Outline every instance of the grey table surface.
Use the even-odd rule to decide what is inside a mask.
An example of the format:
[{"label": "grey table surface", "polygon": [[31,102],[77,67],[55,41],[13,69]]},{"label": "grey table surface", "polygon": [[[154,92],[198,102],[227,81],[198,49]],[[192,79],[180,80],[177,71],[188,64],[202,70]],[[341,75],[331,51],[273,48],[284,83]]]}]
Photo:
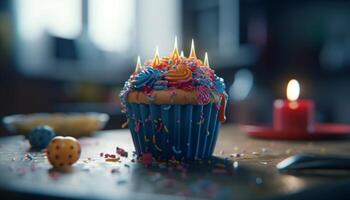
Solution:
[{"label": "grey table surface", "polygon": [[[279,173],[276,169],[276,164],[290,155],[303,152],[321,154],[349,155],[350,149],[350,140],[314,141],[279,141],[261,140],[248,137],[235,126],[231,125],[225,125],[221,129],[215,152],[215,156],[210,163],[206,162],[198,162],[191,164],[187,171],[179,170],[176,166],[168,167],[164,164],[157,164],[150,166],[146,166],[138,162],[131,162],[136,158],[132,156],[133,147],[130,132],[126,129],[96,132],[93,136],[79,139],[82,147],[82,154],[80,159],[69,171],[63,172],[52,169],[43,152],[31,151],[28,141],[22,136],[12,136],[0,138],[0,188],[5,191],[23,194],[41,195],[55,197],[90,199],[190,199],[256,199],[285,197],[325,185],[332,185],[348,181],[350,177],[348,171],[324,171],[320,172],[314,171],[310,174],[287,174]],[[117,162],[107,162],[99,153],[114,153],[117,146],[123,148],[129,152],[128,158],[123,157]]]}]

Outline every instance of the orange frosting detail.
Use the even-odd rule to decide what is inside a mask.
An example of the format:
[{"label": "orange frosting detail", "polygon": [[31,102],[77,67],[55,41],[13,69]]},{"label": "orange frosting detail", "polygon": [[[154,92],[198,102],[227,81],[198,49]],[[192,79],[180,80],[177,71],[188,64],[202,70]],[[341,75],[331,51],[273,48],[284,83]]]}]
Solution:
[{"label": "orange frosting detail", "polygon": [[192,78],[192,71],[184,64],[179,64],[174,68],[170,67],[169,71],[168,72],[165,76],[165,79],[169,81],[169,82],[173,82],[185,80],[191,80]]},{"label": "orange frosting detail", "polygon": [[162,64],[167,65],[168,65],[168,63],[170,59],[168,56],[164,56],[161,60]]}]

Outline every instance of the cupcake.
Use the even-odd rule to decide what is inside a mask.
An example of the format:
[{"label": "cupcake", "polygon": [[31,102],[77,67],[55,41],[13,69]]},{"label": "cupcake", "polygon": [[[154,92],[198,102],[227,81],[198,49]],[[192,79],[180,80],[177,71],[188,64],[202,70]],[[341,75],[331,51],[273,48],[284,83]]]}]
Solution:
[{"label": "cupcake", "polygon": [[174,159],[181,160],[202,160],[210,158],[214,150],[220,126],[225,120],[225,113],[227,97],[225,90],[224,80],[215,74],[213,69],[209,65],[207,53],[203,62],[199,59],[197,59],[192,40],[192,46],[190,56],[186,57],[179,55],[176,44],[171,56],[159,57],[157,50],[154,59],[146,61],[142,66],[139,58],[135,71],[126,82],[120,94],[122,105],[122,111],[126,114],[128,126],[130,129],[137,156],[141,156],[146,153],[151,154],[155,159],[160,160]]}]

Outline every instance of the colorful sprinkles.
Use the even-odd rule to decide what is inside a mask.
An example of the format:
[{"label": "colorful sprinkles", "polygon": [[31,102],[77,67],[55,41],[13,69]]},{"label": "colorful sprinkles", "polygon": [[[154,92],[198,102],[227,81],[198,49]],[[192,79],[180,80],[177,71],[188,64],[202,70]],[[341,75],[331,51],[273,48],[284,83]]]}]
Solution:
[{"label": "colorful sprinkles", "polygon": [[[208,66],[205,66],[201,60],[194,58],[178,57],[174,62],[168,57],[162,57],[160,60],[160,67],[152,67],[152,60],[146,61],[144,65],[138,68],[142,70],[135,71],[125,83],[123,88],[119,95],[121,100],[122,109],[123,113],[127,111],[126,104],[129,92],[134,91],[140,91],[146,94],[149,101],[154,102],[158,96],[152,94],[153,91],[160,90],[165,90],[171,92],[170,97],[172,103],[176,95],[177,95],[175,89],[181,89],[187,91],[197,91],[197,101],[199,105],[204,105],[209,103],[213,99],[220,104],[220,99],[223,94],[227,100],[227,95],[225,91],[225,87],[224,80],[216,75],[213,69]],[[170,105],[162,109],[170,109]]]},{"label": "colorful sprinkles", "polygon": [[[144,153],[142,156],[138,157],[128,149],[117,146],[111,146],[112,151],[108,152],[97,151],[95,152],[90,151],[76,164],[74,173],[80,170],[79,173],[94,174],[103,177],[107,175],[111,176],[110,180],[118,187],[125,187],[123,185],[134,184],[135,173],[143,173],[142,178],[159,189],[162,189],[176,192],[175,195],[198,198],[231,199],[234,192],[231,187],[226,187],[218,179],[230,180],[239,175],[240,163],[242,159],[258,158],[255,163],[266,167],[270,162],[269,157],[275,152],[268,148],[256,148],[252,151],[248,151],[241,147],[232,147],[231,150],[219,151],[221,159],[218,161],[213,158],[210,160],[199,160],[192,163],[188,163],[182,160],[177,160],[173,158],[167,161],[161,161],[154,159],[150,153]],[[11,164],[9,170],[20,178],[24,178],[28,176],[27,174],[41,169],[48,170],[51,181],[59,181],[62,177],[66,177],[65,172],[50,170],[48,163],[39,161],[45,159],[45,151],[41,152],[29,152],[28,148],[24,148],[23,154],[15,153],[13,157],[8,158]],[[264,176],[258,173],[247,174],[245,178],[251,186],[257,189],[265,186],[267,182]],[[81,142],[85,145],[102,145],[102,142]],[[225,157],[231,154],[244,155],[239,157]],[[206,170],[197,173],[202,167]],[[285,148],[281,153],[287,155]],[[17,165],[21,162],[26,165]],[[143,185],[145,180],[140,180]],[[261,158],[266,156],[266,160]],[[131,178],[127,178],[130,174]],[[253,160],[248,162],[255,162]]]}]

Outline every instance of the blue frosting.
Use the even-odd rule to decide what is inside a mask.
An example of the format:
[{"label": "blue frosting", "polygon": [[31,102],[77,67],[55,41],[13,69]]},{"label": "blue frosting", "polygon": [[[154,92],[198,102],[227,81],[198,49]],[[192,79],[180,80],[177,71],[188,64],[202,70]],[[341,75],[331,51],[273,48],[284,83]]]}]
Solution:
[{"label": "blue frosting", "polygon": [[156,81],[161,79],[162,75],[162,73],[158,70],[151,67],[147,67],[147,68],[141,71],[135,78],[132,82],[135,89],[141,89],[145,86],[147,86],[152,87]]},{"label": "blue frosting", "polygon": [[168,88],[168,81],[164,80],[159,80],[155,82],[153,88],[155,90],[164,90]]},{"label": "blue frosting", "polygon": [[157,85],[153,87],[155,91],[156,90],[164,90],[168,88],[168,86],[164,85]]},{"label": "blue frosting", "polygon": [[220,92],[221,93],[225,92],[225,84],[223,78],[217,76],[217,75],[213,76],[215,77],[215,86],[216,90]]}]

